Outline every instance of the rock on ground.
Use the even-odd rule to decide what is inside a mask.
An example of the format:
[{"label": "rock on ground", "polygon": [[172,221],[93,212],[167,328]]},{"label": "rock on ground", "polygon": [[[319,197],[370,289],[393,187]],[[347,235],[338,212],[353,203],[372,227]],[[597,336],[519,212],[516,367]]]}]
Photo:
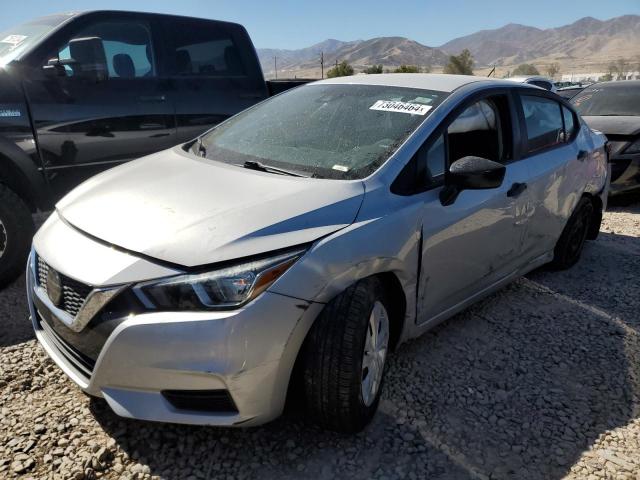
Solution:
[{"label": "rock on ground", "polygon": [[319,430],[296,408],[266,427],[238,430],[159,424],[119,419],[102,400],[87,398],[66,378],[37,345],[27,318],[23,278],[0,293],[0,478],[112,479],[157,478],[205,479],[292,478],[459,479],[533,478],[640,479],[640,201],[636,198],[615,204],[605,216],[600,239],[587,245],[581,262],[566,273],[538,270],[404,346],[390,358],[380,409],[372,424],[361,435],[345,436]]}]

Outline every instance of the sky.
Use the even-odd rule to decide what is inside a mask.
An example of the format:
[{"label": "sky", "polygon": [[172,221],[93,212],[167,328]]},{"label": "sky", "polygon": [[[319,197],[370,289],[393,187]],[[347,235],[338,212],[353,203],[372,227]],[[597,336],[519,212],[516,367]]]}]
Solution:
[{"label": "sky", "polygon": [[26,0],[19,2],[7,2],[0,17],[0,31],[36,16],[74,10],[107,9],[149,11],[233,21],[243,24],[249,32],[257,48],[271,48],[294,49],[306,47],[330,38],[348,41],[383,36],[398,36],[407,37],[429,46],[438,46],[454,38],[472,33],[479,30],[497,28],[509,23],[518,23],[541,28],[555,27],[571,23],[581,17],[590,16],[600,19],[606,19],[625,14],[640,14],[640,0],[379,0],[323,0],[311,2],[300,0],[133,0]]}]

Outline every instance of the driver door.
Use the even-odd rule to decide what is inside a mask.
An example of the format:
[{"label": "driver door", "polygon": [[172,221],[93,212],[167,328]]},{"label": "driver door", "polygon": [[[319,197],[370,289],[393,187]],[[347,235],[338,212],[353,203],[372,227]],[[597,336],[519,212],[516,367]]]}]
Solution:
[{"label": "driver door", "polygon": [[[512,118],[514,118],[510,96],[503,94],[483,98],[472,103],[447,122],[439,135],[423,147],[424,161],[427,165],[428,181],[434,186],[423,193],[424,201],[422,220],[422,261],[419,281],[418,322],[427,322],[449,312],[467,300],[481,293],[520,268],[520,255],[526,228],[528,193],[525,186],[529,173],[525,162],[514,161]],[[452,204],[444,205],[440,198],[445,180],[444,171],[452,162],[467,156],[478,156],[506,164],[505,179],[498,188],[482,190],[462,190]]]},{"label": "driver door", "polygon": [[[115,15],[86,21],[67,32],[34,70],[34,74],[25,83],[47,177],[55,197],[59,197],[88,177],[123,162],[173,146],[176,138],[173,106],[157,75],[156,60],[151,24],[143,18]],[[54,66],[46,64],[51,57],[61,62]]]}]

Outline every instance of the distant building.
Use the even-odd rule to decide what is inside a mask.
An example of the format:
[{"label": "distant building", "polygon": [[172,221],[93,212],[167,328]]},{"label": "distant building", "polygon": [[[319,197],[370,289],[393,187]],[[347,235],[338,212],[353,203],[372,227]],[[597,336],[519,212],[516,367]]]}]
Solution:
[{"label": "distant building", "polygon": [[[604,77],[608,75],[608,72],[590,72],[588,73],[578,73],[562,74],[562,81],[579,82],[594,81],[600,81],[601,77]],[[635,80],[640,79],[640,71],[634,71],[632,72],[627,72],[625,80]],[[614,80],[618,80],[616,72],[613,74]]]}]

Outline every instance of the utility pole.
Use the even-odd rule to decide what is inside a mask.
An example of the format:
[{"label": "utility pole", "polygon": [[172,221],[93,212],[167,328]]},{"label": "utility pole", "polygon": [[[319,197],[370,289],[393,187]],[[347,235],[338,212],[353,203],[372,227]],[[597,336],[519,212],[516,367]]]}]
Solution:
[{"label": "utility pole", "polygon": [[321,79],[325,78],[324,77],[324,59],[323,50],[321,53],[320,64],[321,62]]},{"label": "utility pole", "polygon": [[277,58],[278,57],[274,56],[274,64],[275,76],[276,81],[277,79]]}]

